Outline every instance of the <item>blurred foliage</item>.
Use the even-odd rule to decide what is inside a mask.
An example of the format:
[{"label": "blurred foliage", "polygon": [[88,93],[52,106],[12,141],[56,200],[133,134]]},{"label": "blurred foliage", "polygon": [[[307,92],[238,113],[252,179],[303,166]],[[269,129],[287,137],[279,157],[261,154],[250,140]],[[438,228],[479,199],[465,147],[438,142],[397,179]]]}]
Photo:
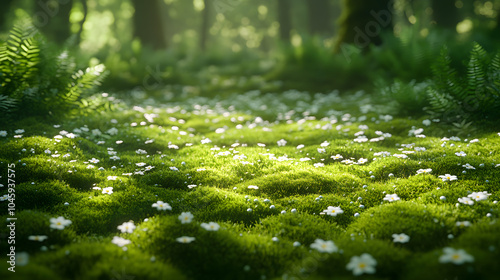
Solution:
[{"label": "blurred foliage", "polygon": [[495,120],[499,118],[500,100],[500,53],[492,54],[488,54],[480,44],[474,43],[468,62],[463,65],[466,67],[466,72],[463,76],[455,70],[451,65],[451,59],[445,46],[442,51],[440,56],[433,68],[434,80],[433,86],[428,90],[428,98],[431,106],[427,110],[432,116],[441,118],[448,122],[465,125],[467,121],[480,120]]},{"label": "blurred foliage", "polygon": [[88,68],[84,71],[76,69],[76,65],[73,58],[65,51],[59,51],[54,47],[49,45],[33,26],[19,27],[13,28],[7,41],[0,46],[0,108],[3,118],[15,117],[22,118],[32,116],[50,116],[56,118],[68,114],[79,112],[91,112],[102,107],[109,108],[106,102],[96,102],[96,98],[89,98],[93,88],[104,78],[104,66],[100,64]]}]

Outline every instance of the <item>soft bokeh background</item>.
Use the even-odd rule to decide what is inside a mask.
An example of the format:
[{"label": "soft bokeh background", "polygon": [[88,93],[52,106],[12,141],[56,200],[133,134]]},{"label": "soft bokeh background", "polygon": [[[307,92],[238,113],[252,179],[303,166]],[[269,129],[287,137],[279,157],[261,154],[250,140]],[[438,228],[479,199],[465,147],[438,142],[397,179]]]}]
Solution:
[{"label": "soft bokeh background", "polygon": [[[32,21],[51,42],[78,52],[79,62],[104,63],[110,74],[104,85],[113,89],[124,89],[142,85],[149,72],[155,72],[162,83],[207,84],[207,71],[229,74],[247,75],[262,74],[269,78],[281,80],[290,87],[351,89],[356,87],[371,86],[375,70],[379,79],[424,80],[429,74],[429,65],[444,44],[460,46],[451,50],[459,62],[467,55],[473,41],[477,41],[488,50],[494,50],[500,39],[500,1],[435,0],[355,1],[327,0],[252,0],[147,0],[143,1],[91,0],[46,0],[40,1],[18,0],[3,0],[0,4],[0,38],[6,38],[8,30],[16,23]],[[370,12],[380,14],[379,22],[375,16]]]}]

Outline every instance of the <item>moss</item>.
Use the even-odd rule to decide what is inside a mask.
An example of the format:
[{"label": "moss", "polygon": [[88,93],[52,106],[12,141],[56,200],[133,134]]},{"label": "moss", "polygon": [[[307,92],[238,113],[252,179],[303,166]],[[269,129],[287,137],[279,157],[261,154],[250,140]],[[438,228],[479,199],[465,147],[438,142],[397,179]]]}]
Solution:
[{"label": "moss", "polygon": [[401,246],[417,251],[428,250],[448,244],[448,236],[454,228],[455,219],[450,218],[457,216],[466,220],[469,214],[460,212],[451,206],[446,206],[426,205],[413,202],[398,201],[396,202],[388,203],[376,208],[372,208],[365,212],[354,222],[348,227],[348,232],[355,234],[362,234],[368,238],[374,238],[386,240],[392,240],[392,234],[397,234],[404,233],[410,236],[410,241]]},{"label": "moss", "polygon": [[39,156],[36,157],[26,158],[22,160],[22,164],[16,165],[16,171],[19,175],[16,180],[16,183],[39,181],[61,180],[67,183],[72,187],[76,189],[85,190],[91,189],[93,184],[101,180],[98,175],[95,169],[87,169],[85,164],[75,164],[67,162],[61,162],[57,160],[49,159]]},{"label": "moss", "polygon": [[155,195],[150,188],[123,187],[122,191],[114,189],[113,193],[110,195],[95,191],[94,195],[69,205],[65,211],[74,221],[75,230],[79,233],[102,234],[116,231],[116,227],[124,222],[131,220],[135,221],[139,221],[157,214],[158,210],[152,207],[152,204],[160,200],[171,203],[175,210],[177,205],[172,202],[178,193],[170,191],[158,191],[159,195]]},{"label": "moss", "polygon": [[289,242],[293,242],[297,241],[303,244],[309,244],[313,243],[315,239],[320,238],[326,240],[330,239],[342,231],[341,227],[326,221],[318,216],[305,213],[295,214],[288,212],[287,214],[281,215],[270,216],[260,220],[260,222],[255,226],[248,229],[255,234],[259,233],[279,238],[280,240],[285,239]]},{"label": "moss", "polygon": [[23,183],[16,186],[16,207],[19,209],[27,209],[45,211],[57,206],[62,206],[65,202],[72,203],[77,201],[82,198],[82,195],[77,193],[74,189],[59,181],[47,181],[49,182],[27,183]]},{"label": "moss", "polygon": [[[152,261],[150,255],[144,253],[130,245],[131,249],[126,252],[116,245],[111,243],[111,239],[107,238],[101,241],[106,244],[89,241],[72,244],[58,250],[44,254],[44,256],[36,255],[31,259],[33,263],[52,267],[53,271],[57,271],[58,275],[65,279],[72,279],[76,275],[81,279],[107,279],[120,278],[155,279],[186,279],[184,275],[176,269],[170,263],[156,261]],[[28,265],[27,269],[31,269],[36,270],[36,266],[32,268]]]},{"label": "moss", "polygon": [[[250,197],[246,198],[242,195],[236,194],[234,192],[211,188],[202,187],[193,192],[186,194],[183,198],[182,205],[179,205],[179,211],[191,211],[200,221],[219,221],[223,220],[236,223],[243,223],[249,225],[254,223],[261,218],[277,213],[277,210],[273,210],[259,198],[257,202],[254,202],[255,197]],[[248,211],[249,208],[253,211]]]},{"label": "moss", "polygon": [[357,177],[347,173],[342,173],[333,175],[329,174],[325,174],[320,171],[314,170],[300,170],[292,172],[282,172],[257,178],[257,179],[250,181],[241,187],[244,193],[249,193],[254,192],[245,187],[249,185],[257,185],[259,188],[255,194],[268,196],[272,198],[278,198],[287,197],[295,195],[305,195],[315,193],[320,194],[333,193],[337,193],[337,194],[352,190],[352,187],[360,185],[360,181]]},{"label": "moss", "polygon": [[[289,263],[291,258],[296,254],[291,244],[272,241],[270,236],[260,236],[253,234],[241,234],[225,229],[226,223],[216,232],[206,231],[196,221],[189,224],[181,224],[176,217],[159,217],[148,221],[139,228],[140,234],[133,237],[132,241],[164,260],[170,260],[184,271],[189,271],[189,275],[196,279],[254,279],[261,275],[272,276],[279,275]],[[178,243],[175,239],[182,236],[189,236],[197,238],[189,244]],[[141,228],[147,228],[147,232],[141,232]],[[215,263],[211,261],[215,259],[219,260]]]},{"label": "moss", "polygon": [[[1,269],[0,273],[0,277],[3,279],[29,280],[44,280],[48,279],[57,280],[61,280],[65,278],[59,276],[57,272],[47,266],[33,263],[30,263],[26,266],[16,266],[14,273],[6,269]],[[4,262],[3,259],[2,257],[2,262]]]},{"label": "moss", "polygon": [[[15,242],[16,252],[20,252],[25,251],[30,253],[39,251],[42,246],[56,246],[56,247],[65,245],[73,242],[76,237],[73,224],[63,230],[53,229],[50,228],[50,219],[63,216],[68,220],[68,215],[52,215],[45,212],[27,210],[16,212],[15,216],[17,219],[15,222]],[[28,237],[34,235],[44,235],[48,238],[42,242],[29,240]],[[0,234],[10,235],[9,228],[3,226],[0,230]],[[9,245],[4,241],[0,246],[0,250],[6,252]],[[2,220],[6,221],[9,216],[3,216]]]}]

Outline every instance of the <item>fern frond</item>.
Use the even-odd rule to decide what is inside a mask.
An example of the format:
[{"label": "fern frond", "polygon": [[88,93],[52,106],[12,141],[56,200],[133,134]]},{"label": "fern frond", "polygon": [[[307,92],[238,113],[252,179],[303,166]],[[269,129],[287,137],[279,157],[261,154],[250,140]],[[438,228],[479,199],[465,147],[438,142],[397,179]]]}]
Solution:
[{"label": "fern frond", "polygon": [[[480,98],[485,94],[486,78],[486,73],[485,68],[487,55],[485,50],[479,44],[475,42],[473,48],[471,52],[470,59],[467,66],[467,96],[472,96]],[[461,97],[465,99],[465,96]]]},{"label": "fern frond", "polygon": [[448,94],[444,94],[439,92],[438,90],[431,88],[427,90],[427,93],[428,99],[430,106],[430,110],[437,113],[444,113],[455,109],[457,106],[456,102],[453,97]]}]

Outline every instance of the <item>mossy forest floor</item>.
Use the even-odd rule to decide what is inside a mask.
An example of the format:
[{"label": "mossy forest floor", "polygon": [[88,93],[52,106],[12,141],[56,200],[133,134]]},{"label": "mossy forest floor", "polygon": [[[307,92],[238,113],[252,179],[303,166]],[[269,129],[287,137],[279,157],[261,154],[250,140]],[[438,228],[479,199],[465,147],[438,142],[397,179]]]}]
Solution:
[{"label": "mossy forest floor", "polygon": [[[337,92],[318,94],[295,91],[267,94],[256,91],[208,98],[197,96],[191,87],[171,87],[153,99],[136,92],[116,103],[120,109],[114,112],[48,124],[31,119],[17,122],[5,129],[0,140],[2,226],[0,247],[2,264],[1,279],[306,279],[497,279],[500,274],[500,224],[499,220],[500,176],[500,133],[477,130],[470,133],[452,130],[437,120],[399,118],[380,114],[368,94],[359,93],[341,97]],[[17,262],[14,273],[8,270],[9,238],[11,234],[8,218],[16,218],[14,234]],[[8,174],[15,174],[15,210],[12,217],[8,215]]]}]

